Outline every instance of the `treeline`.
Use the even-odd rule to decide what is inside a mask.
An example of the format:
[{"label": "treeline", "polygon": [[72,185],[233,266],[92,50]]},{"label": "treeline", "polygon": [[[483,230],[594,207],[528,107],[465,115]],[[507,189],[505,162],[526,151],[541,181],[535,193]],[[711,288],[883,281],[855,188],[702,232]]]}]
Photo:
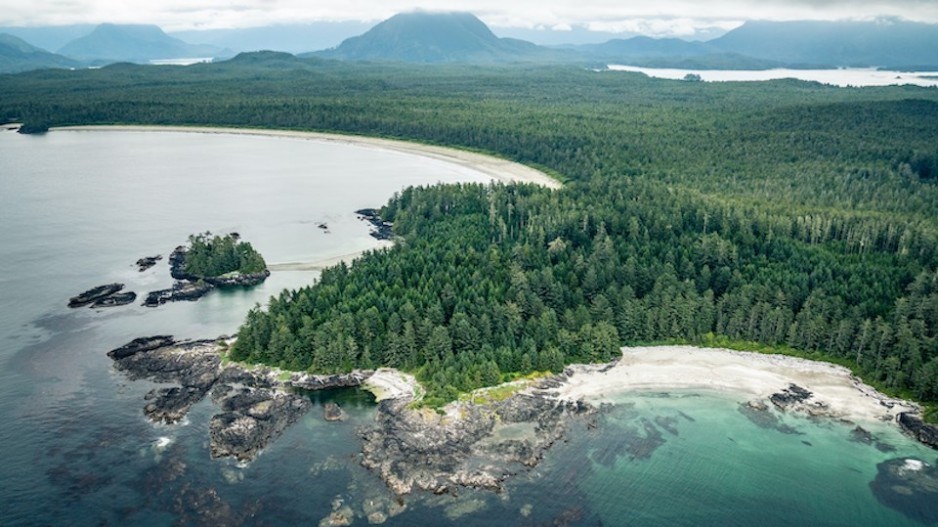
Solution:
[{"label": "treeline", "polygon": [[189,245],[185,258],[185,272],[190,275],[200,277],[216,277],[235,272],[246,274],[263,273],[267,268],[266,263],[263,258],[253,247],[250,243],[241,241],[236,235],[230,234],[223,236],[216,235],[212,236],[208,233],[189,236]]},{"label": "treeline", "polygon": [[566,363],[605,361],[617,355],[619,345],[676,338],[697,341],[711,333],[769,344],[781,344],[848,358],[872,377],[894,388],[910,390],[924,400],[938,399],[938,276],[928,260],[886,247],[853,254],[841,239],[808,241],[788,216],[764,214],[757,222],[746,218],[735,205],[703,203],[686,192],[671,191],[645,182],[610,180],[553,192],[526,186],[465,185],[406,190],[392,200],[384,211],[403,240],[393,248],[369,254],[350,268],[342,266],[326,271],[318,284],[273,298],[267,309],[252,310],[233,349],[233,358],[323,372],[387,365],[413,370],[426,385],[431,404],[450,400],[460,392],[492,384],[516,372],[559,371]]},{"label": "treeline", "polygon": [[635,74],[594,71],[575,67],[413,67],[291,59],[266,62],[260,57],[176,69],[120,65],[89,71],[50,71],[0,77],[0,115],[42,125],[131,123],[248,126],[333,131],[400,138],[481,150],[549,170],[566,180],[565,189],[554,192],[527,187],[450,187],[404,190],[384,210],[401,239],[394,248],[366,256],[353,266],[327,270],[317,285],[281,295],[250,314],[234,352],[239,358],[322,372],[386,364],[417,371],[436,403],[518,372],[560,369],[565,362],[609,359],[620,344],[671,339],[698,340],[709,334],[793,347],[851,361],[870,378],[928,401],[938,401],[935,331],[938,244],[938,90],[914,87],[843,89],[790,80],[759,83],[707,83],[654,80]]}]

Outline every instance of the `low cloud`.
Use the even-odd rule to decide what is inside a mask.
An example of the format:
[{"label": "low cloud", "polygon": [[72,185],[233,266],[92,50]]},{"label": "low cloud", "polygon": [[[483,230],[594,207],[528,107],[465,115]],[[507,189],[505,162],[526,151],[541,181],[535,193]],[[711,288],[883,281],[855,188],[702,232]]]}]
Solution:
[{"label": "low cloud", "polygon": [[725,0],[714,2],[701,2],[697,0],[660,0],[656,2],[628,0],[583,0],[574,3],[567,0],[435,0],[430,4],[406,0],[345,0],[341,2],[325,2],[314,0],[173,0],[68,0],[0,0],[0,25],[56,25],[78,23],[156,23],[170,30],[200,28],[244,27],[318,21],[378,21],[397,13],[422,8],[444,11],[471,11],[493,26],[527,28],[554,28],[561,31],[576,27],[598,28],[605,31],[639,33],[666,36],[687,36],[702,28],[719,28],[745,20],[850,19],[892,16],[938,24],[938,0]]}]

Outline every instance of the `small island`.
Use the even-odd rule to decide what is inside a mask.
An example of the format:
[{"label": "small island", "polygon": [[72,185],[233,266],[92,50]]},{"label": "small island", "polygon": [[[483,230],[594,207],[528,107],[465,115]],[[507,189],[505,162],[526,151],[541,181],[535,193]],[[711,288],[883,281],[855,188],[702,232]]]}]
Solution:
[{"label": "small island", "polygon": [[169,260],[171,275],[177,281],[172,288],[149,292],[144,305],[150,307],[155,307],[167,302],[184,300],[192,301],[200,298],[216,287],[226,287],[237,286],[250,287],[263,282],[270,274],[264,259],[248,242],[242,242],[238,233],[231,233],[224,236],[213,235],[209,232],[190,236],[188,246],[179,246],[171,253]]},{"label": "small island", "polygon": [[203,280],[215,286],[241,285],[250,286],[262,283],[270,274],[264,259],[248,242],[242,242],[237,232],[222,236],[207,233],[189,236],[189,247],[178,247],[170,257],[172,276],[177,279],[184,279],[192,281]]}]

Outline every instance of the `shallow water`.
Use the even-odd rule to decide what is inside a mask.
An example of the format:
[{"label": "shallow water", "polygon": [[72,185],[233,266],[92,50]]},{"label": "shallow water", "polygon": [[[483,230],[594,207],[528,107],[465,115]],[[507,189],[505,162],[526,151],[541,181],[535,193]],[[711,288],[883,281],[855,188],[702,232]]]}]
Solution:
[{"label": "shallow water", "polygon": [[[339,500],[355,509],[359,526],[368,501],[389,502],[383,483],[359,465],[357,428],[369,424],[375,413],[369,396],[355,389],[311,395],[317,406],[249,465],[209,458],[208,423],[215,410],[208,399],[196,405],[182,425],[153,425],[142,416],[143,397],[153,384],[129,381],[114,370],[104,352],[140,335],[171,333],[178,337],[205,338],[234,332],[249,308],[286,287],[297,287],[316,279],[317,271],[275,271],[267,282],[254,289],[212,293],[198,302],[169,304],[153,310],[136,305],[101,310],[65,308],[68,297],[100,283],[122,281],[139,294],[170,285],[166,255],[190,233],[237,231],[272,263],[317,261],[362,250],[375,244],[351,211],[380,205],[406,184],[486,180],[471,170],[406,154],[298,139],[172,133],[58,132],[32,137],[0,132],[0,289],[0,443],[6,459],[0,465],[0,525],[316,525]],[[407,497],[406,511],[385,525],[922,525],[908,515],[879,504],[869,486],[881,460],[913,456],[933,464],[937,455],[902,436],[891,425],[866,424],[897,450],[888,453],[849,440],[849,426],[784,417],[801,435],[755,426],[726,396],[674,394],[624,396],[594,430],[578,424],[535,470],[517,467],[518,474],[503,494],[467,491],[453,496]],[[350,417],[344,422],[323,421],[321,403],[337,400]],[[164,261],[142,274],[132,265],[138,257],[163,253]],[[500,431],[507,437],[524,437],[531,430],[520,425]],[[328,235],[316,226],[328,222]],[[915,502],[909,508],[936,507]]]},{"label": "shallow water", "polygon": [[764,70],[702,70],[659,68],[649,68],[625,65],[608,65],[609,70],[618,71],[639,72],[654,78],[681,80],[690,74],[698,75],[703,82],[750,82],[783,79],[797,79],[842,87],[852,87],[910,85],[929,87],[938,86],[938,72],[903,72],[880,70],[873,68],[811,69],[788,69],[780,68]]}]

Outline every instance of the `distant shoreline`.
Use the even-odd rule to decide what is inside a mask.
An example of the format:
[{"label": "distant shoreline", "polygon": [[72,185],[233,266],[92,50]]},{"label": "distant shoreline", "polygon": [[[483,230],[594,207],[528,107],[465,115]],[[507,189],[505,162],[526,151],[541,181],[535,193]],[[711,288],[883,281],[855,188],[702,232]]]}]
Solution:
[{"label": "distant shoreline", "polygon": [[49,131],[110,131],[133,132],[163,132],[246,135],[300,139],[345,144],[379,149],[415,155],[450,163],[475,170],[501,182],[533,183],[548,188],[557,189],[563,186],[560,182],[543,172],[522,164],[491,156],[452,148],[405,141],[364,136],[269,129],[188,126],[127,125],[95,125],[85,126],[54,127]]}]

